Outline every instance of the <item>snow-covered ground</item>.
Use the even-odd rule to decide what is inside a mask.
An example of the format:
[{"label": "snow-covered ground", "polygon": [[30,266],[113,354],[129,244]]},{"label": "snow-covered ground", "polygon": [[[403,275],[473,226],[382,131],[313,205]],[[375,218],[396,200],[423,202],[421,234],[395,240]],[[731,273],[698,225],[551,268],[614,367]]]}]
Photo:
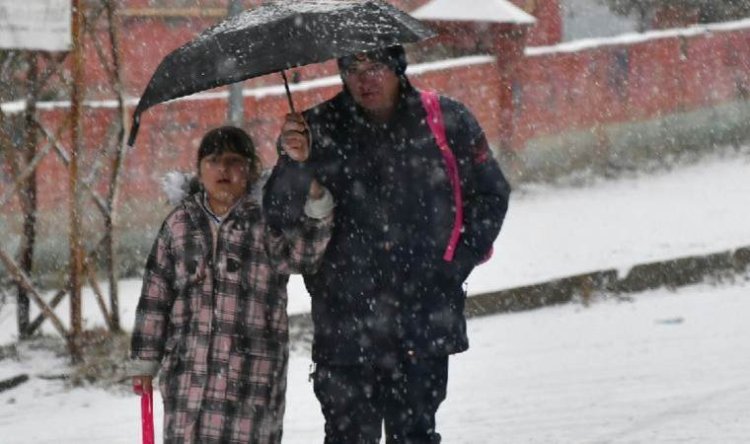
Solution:
[{"label": "snow-covered ground", "polygon": [[[468,281],[469,295],[537,283],[561,277],[615,267],[623,273],[636,264],[721,251],[750,245],[750,146],[738,152],[726,152],[697,163],[647,175],[641,174],[615,180],[597,180],[587,186],[526,186],[512,193],[510,207],[503,229],[494,246],[495,253],[491,260],[474,270]],[[131,325],[140,286],[140,280],[122,280],[120,292],[122,325]],[[289,286],[289,313],[310,312],[310,301],[300,276],[292,276]],[[15,324],[13,306],[0,304],[0,344],[14,340]],[[101,317],[91,292],[84,292],[84,316],[91,325],[98,323]],[[69,311],[67,303],[63,301],[57,310],[65,324]],[[44,331],[55,333],[48,324]]]},{"label": "snow-covered ground", "polygon": [[[470,320],[471,350],[452,359],[448,399],[439,413],[439,428],[448,443],[750,443],[750,300],[750,283],[741,279],[715,287],[702,285],[671,292],[663,290],[635,295],[632,302],[605,300],[586,308],[574,304],[529,312]],[[506,226],[496,244],[494,258],[473,273],[469,282],[470,294],[511,287],[613,266],[623,272],[636,263],[725,250],[750,244],[750,157],[746,152],[727,154],[667,172],[593,183],[588,187],[552,186],[527,187],[514,193]],[[25,372],[33,376],[30,382],[0,394],[0,441],[4,443],[138,443],[139,405],[136,396],[94,388],[66,389],[60,380],[44,380],[37,376],[65,373],[67,362],[49,352],[22,346],[20,360],[0,359],[0,380]],[[322,442],[322,418],[306,376],[309,363],[308,352],[297,349],[291,356],[285,443]],[[122,324],[131,326],[139,288],[137,280],[121,282]],[[0,307],[0,345],[14,341],[14,306],[8,301]],[[290,312],[305,312],[310,305],[298,279],[290,287]],[[100,323],[92,297],[84,302],[88,327]],[[57,312],[67,318],[67,305],[62,303]]]},{"label": "snow-covered ground", "polygon": [[[750,324],[746,321],[750,308],[750,284],[746,283],[720,288],[700,286],[671,293],[663,290],[637,295],[633,302],[606,301],[587,308],[569,305],[522,313],[476,319],[469,322],[470,350],[451,359],[448,397],[438,414],[438,428],[447,444],[543,443],[585,444],[590,443],[656,443],[737,444],[750,442]],[[310,437],[319,437],[322,421],[315,412],[317,405],[310,386],[304,380],[306,360],[296,355],[291,365],[290,386],[295,395],[290,397],[285,442],[299,444],[314,442]]]},{"label": "snow-covered ground", "polygon": [[[623,274],[636,264],[722,251],[750,245],[750,155],[746,150],[743,154],[727,154],[695,164],[653,174],[596,183],[585,187],[526,187],[513,193],[505,224],[494,246],[495,254],[489,262],[475,269],[468,281],[468,294],[476,294],[537,283],[561,277],[610,268],[618,269]],[[294,276],[291,281],[290,312],[309,312],[309,297],[293,297],[305,293],[301,278]]]},{"label": "snow-covered ground", "polygon": [[[744,444],[750,440],[750,328],[750,283],[742,281],[719,287],[701,285],[672,292],[661,290],[636,295],[631,302],[609,300],[598,302],[586,308],[573,304],[508,315],[498,315],[469,321],[472,349],[451,359],[449,394],[439,413],[438,426],[447,444],[539,443],[644,443]],[[139,402],[136,396],[91,388],[68,390],[59,381],[34,380],[0,395],[0,441],[6,444],[83,444],[88,443],[131,444],[139,441]],[[306,444],[322,442],[322,417],[307,377],[309,356],[302,350],[291,353],[284,444]],[[22,350],[22,362],[0,361],[0,378],[23,372],[33,375],[59,373],[66,362],[45,352]],[[157,396],[156,409],[157,424],[161,423],[162,412]]]}]

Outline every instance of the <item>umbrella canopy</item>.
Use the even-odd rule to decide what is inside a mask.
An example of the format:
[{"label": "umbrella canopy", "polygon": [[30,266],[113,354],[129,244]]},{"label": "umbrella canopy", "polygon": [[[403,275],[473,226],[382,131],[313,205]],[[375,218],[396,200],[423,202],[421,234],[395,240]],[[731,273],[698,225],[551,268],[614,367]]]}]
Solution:
[{"label": "umbrella canopy", "polygon": [[133,114],[133,123],[128,144],[133,145],[137,134],[141,114],[151,106],[169,100],[266,74],[356,53],[399,44],[416,42],[434,36],[433,32],[416,19],[389,4],[379,0],[279,0],[271,2],[228,19],[203,32],[192,41],[167,55],[154,73]]}]

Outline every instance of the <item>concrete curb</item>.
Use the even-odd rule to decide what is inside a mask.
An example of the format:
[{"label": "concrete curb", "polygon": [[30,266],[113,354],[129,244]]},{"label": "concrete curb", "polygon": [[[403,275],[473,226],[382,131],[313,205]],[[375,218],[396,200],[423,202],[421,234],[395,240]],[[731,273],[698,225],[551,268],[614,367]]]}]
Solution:
[{"label": "concrete curb", "polygon": [[674,288],[695,284],[711,279],[720,281],[731,279],[748,271],[750,264],[750,246],[728,251],[700,256],[693,256],[637,265],[630,269],[626,276],[620,279],[616,270],[611,269],[559,279],[529,286],[473,296],[467,299],[466,310],[467,317],[472,317],[533,309],[572,301],[579,298],[585,303],[596,293],[624,294],[640,292],[663,287]]},{"label": "concrete curb", "polygon": [[579,297],[585,301],[589,300],[594,293],[610,288],[616,284],[618,274],[615,269],[605,270],[558,279],[528,286],[475,295],[467,298],[465,312],[469,318],[494,314],[529,310],[552,305],[567,303]]},{"label": "concrete curb", "polygon": [[[623,278],[619,278],[617,270],[609,269],[558,279],[532,285],[476,295],[467,298],[465,312],[468,318],[535,309],[547,306],[567,303],[579,299],[586,304],[596,293],[623,294],[640,292],[663,287],[674,288],[700,283],[710,279],[720,281],[729,280],[750,271],[750,245],[733,250],[699,256],[692,256],[636,265]],[[312,331],[312,321],[309,313],[290,316],[290,332],[292,340],[309,338]]]}]

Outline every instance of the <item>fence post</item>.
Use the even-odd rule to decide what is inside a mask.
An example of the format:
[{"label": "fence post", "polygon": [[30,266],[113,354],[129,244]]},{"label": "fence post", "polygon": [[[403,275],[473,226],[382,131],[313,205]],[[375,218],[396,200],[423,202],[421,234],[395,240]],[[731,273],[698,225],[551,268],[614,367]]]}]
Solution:
[{"label": "fence post", "polygon": [[81,358],[80,340],[82,333],[82,323],[81,284],[83,263],[81,253],[81,224],[78,180],[79,170],[79,158],[83,140],[82,127],[82,107],[84,95],[83,26],[83,2],[79,0],[72,0],[73,68],[73,81],[71,99],[71,112],[72,116],[70,161],[68,170],[69,176],[69,213],[70,254],[69,267],[70,279],[70,340],[71,356],[74,362],[79,362]]}]

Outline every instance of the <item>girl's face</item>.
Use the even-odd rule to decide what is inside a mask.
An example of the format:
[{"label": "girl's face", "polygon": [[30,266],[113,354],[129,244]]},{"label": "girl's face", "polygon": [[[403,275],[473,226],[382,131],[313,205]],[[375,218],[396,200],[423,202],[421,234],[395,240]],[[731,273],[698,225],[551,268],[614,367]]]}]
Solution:
[{"label": "girl's face", "polygon": [[221,153],[209,155],[201,159],[199,166],[199,179],[208,195],[210,204],[228,208],[234,205],[247,191],[249,182],[255,179],[251,177],[249,159],[237,153],[227,151]]}]

